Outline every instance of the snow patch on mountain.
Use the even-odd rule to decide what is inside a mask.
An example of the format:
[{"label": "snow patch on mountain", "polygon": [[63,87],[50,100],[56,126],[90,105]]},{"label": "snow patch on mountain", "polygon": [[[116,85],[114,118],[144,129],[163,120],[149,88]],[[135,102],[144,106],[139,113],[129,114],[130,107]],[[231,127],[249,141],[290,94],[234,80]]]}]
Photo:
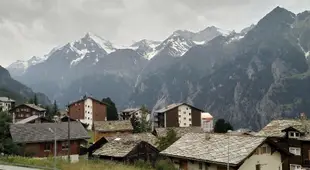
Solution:
[{"label": "snow patch on mountain", "polygon": [[310,52],[309,50],[306,54],[305,52],[305,56],[307,59],[310,55]]},{"label": "snow patch on mountain", "polygon": [[94,40],[94,42],[109,54],[115,51],[116,49],[111,42],[108,41],[94,34],[89,32],[89,33],[86,34],[86,36],[87,36],[93,40]]},{"label": "snow patch on mountain", "polygon": [[219,31],[223,36],[227,36],[232,33],[231,32],[231,31],[218,28],[217,27],[217,31]]},{"label": "snow patch on mountain", "polygon": [[206,43],[205,41],[192,41],[197,45],[202,45]]},{"label": "snow patch on mountain", "polygon": [[86,49],[81,50],[77,50],[75,47],[75,52],[78,52],[76,53],[80,56],[74,60],[71,61],[70,66],[76,65],[77,64],[84,59],[87,53],[88,53],[90,52]]}]

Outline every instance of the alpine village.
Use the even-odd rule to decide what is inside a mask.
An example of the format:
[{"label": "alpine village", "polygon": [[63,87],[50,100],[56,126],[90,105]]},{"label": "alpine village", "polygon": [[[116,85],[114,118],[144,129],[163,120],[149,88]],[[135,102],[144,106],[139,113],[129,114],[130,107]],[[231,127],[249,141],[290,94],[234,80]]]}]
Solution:
[{"label": "alpine village", "polygon": [[[79,83],[92,83],[89,79],[73,83],[79,90],[58,94],[45,91],[36,92],[20,83],[27,74],[40,66],[49,69],[45,64],[58,59],[51,53],[46,60],[36,65],[30,66],[20,78],[9,68],[0,68],[0,167],[9,165],[32,169],[62,169],[153,170],[310,170],[310,120],[306,117],[310,115],[309,79],[310,23],[310,12],[295,14],[278,6],[257,23],[241,33],[232,32],[215,36],[204,45],[192,47],[180,60],[196,53],[190,53],[197,49],[204,54],[197,54],[200,58],[206,53],[215,55],[229,56],[223,49],[234,55],[233,59],[222,58],[215,62],[216,67],[210,66],[209,75],[199,80],[179,70],[172,70],[178,65],[169,68],[170,72],[164,72],[166,80],[173,83],[160,84],[163,78],[145,77],[137,82],[136,88],[130,98],[126,96],[129,90],[125,88],[126,81],[111,79],[103,79],[113,83],[114,90],[108,85],[95,89],[96,81],[91,87],[95,91],[89,92]],[[51,51],[60,55],[74,53],[70,49],[78,50],[76,43],[92,40],[92,34],[88,33],[83,39]],[[43,74],[38,82],[52,74],[38,71],[36,75]],[[152,58],[157,58],[157,64],[164,63],[159,56],[163,50]],[[155,67],[155,59],[151,59],[148,68]],[[49,84],[39,84],[41,89],[49,88]],[[291,45],[296,42],[293,36],[299,36],[297,45]],[[183,76],[167,77],[180,72]],[[204,61],[197,61],[197,65],[204,66]],[[105,58],[124,49],[117,50],[109,54]],[[53,67],[55,72],[64,65]],[[98,91],[107,88],[104,95]],[[126,77],[126,73],[118,73],[122,77]],[[113,74],[107,69],[105,74]],[[169,38],[183,35],[180,33]],[[187,75],[190,79],[181,79]],[[157,71],[159,77],[163,73]],[[268,48],[274,44],[274,49]],[[28,84],[32,89],[38,89]],[[158,70],[163,71],[165,66]],[[197,87],[194,81],[199,82]],[[68,89],[76,89],[72,86]],[[61,98],[58,103],[57,97]],[[123,101],[126,97],[127,103]],[[185,93],[184,88],[188,89]]]}]

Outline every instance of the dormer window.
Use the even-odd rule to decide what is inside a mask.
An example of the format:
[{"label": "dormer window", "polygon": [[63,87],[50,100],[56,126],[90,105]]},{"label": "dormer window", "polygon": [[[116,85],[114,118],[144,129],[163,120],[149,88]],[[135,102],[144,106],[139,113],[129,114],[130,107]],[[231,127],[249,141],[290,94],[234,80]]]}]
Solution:
[{"label": "dormer window", "polygon": [[288,132],[289,136],[288,134],[289,138],[299,138],[300,137],[300,133],[298,132],[290,131]]}]

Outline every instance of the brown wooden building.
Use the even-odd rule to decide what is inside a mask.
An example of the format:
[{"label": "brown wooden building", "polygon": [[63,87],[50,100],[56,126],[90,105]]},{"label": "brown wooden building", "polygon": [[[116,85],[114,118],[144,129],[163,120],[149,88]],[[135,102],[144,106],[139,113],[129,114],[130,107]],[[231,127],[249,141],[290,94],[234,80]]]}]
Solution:
[{"label": "brown wooden building", "polygon": [[109,137],[104,137],[89,148],[90,156],[95,157],[102,159],[117,161],[133,163],[138,160],[142,160],[151,162],[154,165],[157,159],[159,152],[157,148],[156,142],[157,140],[155,136],[150,133],[141,133],[137,134],[118,135]]},{"label": "brown wooden building", "polygon": [[71,128],[70,133],[70,145],[68,142],[68,123],[64,122],[59,123],[51,123],[29,124],[10,124],[10,131],[13,141],[21,146],[21,152],[24,156],[39,157],[48,157],[54,155],[54,139],[56,133],[56,139],[57,143],[56,147],[57,153],[56,155],[60,157],[66,157],[70,147],[71,160],[75,161],[78,160],[79,155],[80,151],[80,145],[86,143],[86,139],[90,138],[87,133],[87,132],[81,124],[80,122],[71,122],[70,125]]},{"label": "brown wooden building", "polygon": [[107,117],[106,104],[98,100],[91,97],[87,97],[80,100],[76,101],[72,103],[68,106],[68,115],[73,119],[79,120],[81,122],[88,125],[87,129],[88,128],[90,131],[93,127],[93,122],[96,121],[106,121],[107,119]]},{"label": "brown wooden building", "polygon": [[131,120],[125,120],[121,121],[95,121],[94,124],[94,142],[96,142],[102,138],[103,137],[108,137],[118,135],[132,134],[133,132],[133,127],[130,121]]},{"label": "brown wooden building", "polygon": [[34,115],[41,116],[39,117],[44,117],[45,115],[46,110],[43,108],[39,106],[33,104],[29,104],[25,103],[17,106],[10,110],[11,116],[12,114],[13,122],[17,122],[24,119],[28,118]]},{"label": "brown wooden building", "polygon": [[155,111],[155,115],[154,122],[155,127],[185,127],[196,126],[200,127],[201,125],[201,116],[202,110],[188,104],[184,103],[179,103],[175,104],[172,104],[165,107],[161,109]]},{"label": "brown wooden building", "polygon": [[310,129],[310,121],[302,117],[299,119],[274,120],[273,120],[260,131],[255,136],[267,136],[283,148],[284,148],[294,155],[287,160],[283,162],[283,170],[299,169],[303,168],[306,169],[310,169],[310,133],[309,135]]}]

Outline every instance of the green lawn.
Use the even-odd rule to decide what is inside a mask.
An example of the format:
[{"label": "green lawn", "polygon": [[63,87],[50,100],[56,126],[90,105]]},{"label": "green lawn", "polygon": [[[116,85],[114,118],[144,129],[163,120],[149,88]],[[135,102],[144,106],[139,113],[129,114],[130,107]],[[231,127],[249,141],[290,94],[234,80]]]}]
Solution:
[{"label": "green lawn", "polygon": [[91,137],[88,141],[89,143],[93,143],[94,141],[94,132],[92,131],[88,131],[88,135]]},{"label": "green lawn", "polygon": [[[103,170],[153,170],[151,167],[146,164],[142,169],[140,164],[139,168],[138,166],[128,165],[108,161],[96,160],[88,160],[83,158],[82,157],[78,163],[71,163],[71,164],[65,161],[59,160],[57,160],[57,168],[63,170],[94,170],[98,169]],[[39,159],[20,157],[0,157],[0,164],[19,165],[42,168],[43,169],[52,169],[54,164],[52,163],[54,163],[52,158],[44,159]]]}]

